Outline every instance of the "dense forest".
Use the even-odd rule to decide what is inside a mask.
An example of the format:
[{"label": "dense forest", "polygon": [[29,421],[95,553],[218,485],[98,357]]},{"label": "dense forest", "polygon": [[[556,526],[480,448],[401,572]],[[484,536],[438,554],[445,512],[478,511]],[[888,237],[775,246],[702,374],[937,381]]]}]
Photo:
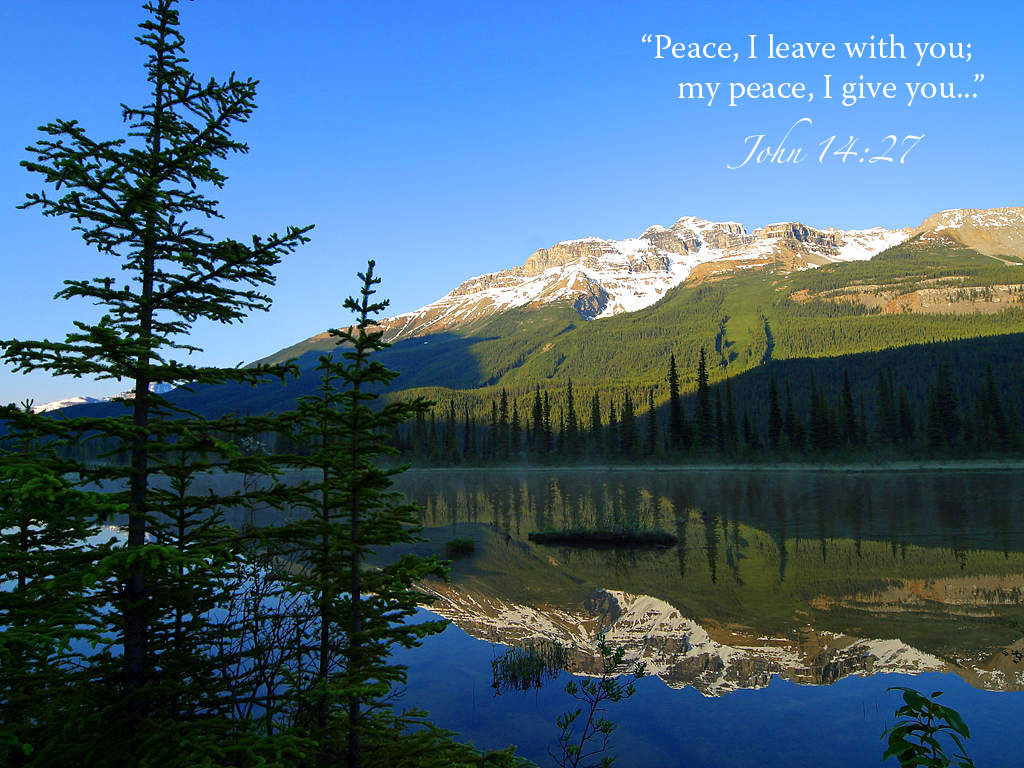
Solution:
[{"label": "dense forest", "polygon": [[[900,350],[904,363],[898,376],[885,356],[868,356],[870,360],[799,361],[798,365],[773,364],[712,386],[709,382],[707,356],[701,349],[696,373],[697,389],[687,397],[681,396],[675,358],[670,356],[665,384],[669,402],[657,407],[653,388],[603,396],[596,391],[581,400],[570,381],[555,397],[538,385],[532,393],[512,394],[503,389],[491,403],[489,418],[477,421],[466,403],[450,398],[397,434],[397,443],[403,454],[418,463],[443,464],[510,462],[631,462],[641,458],[656,461],[857,459],[989,456],[1000,457],[1022,450],[1018,389],[999,385],[991,364],[972,367],[955,378],[949,359],[954,347]],[[938,358],[937,364],[918,367],[929,355]],[[954,380],[971,382],[958,393]]]}]

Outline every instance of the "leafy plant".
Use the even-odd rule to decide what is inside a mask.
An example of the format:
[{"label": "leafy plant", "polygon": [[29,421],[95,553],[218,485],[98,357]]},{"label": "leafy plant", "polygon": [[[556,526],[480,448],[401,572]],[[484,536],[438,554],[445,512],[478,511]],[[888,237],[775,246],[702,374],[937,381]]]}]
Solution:
[{"label": "leafy plant", "polygon": [[[937,691],[926,697],[914,689],[903,687],[894,687],[887,690],[902,690],[904,705],[896,711],[897,722],[882,735],[888,738],[888,747],[883,755],[883,761],[895,756],[902,768],[921,766],[940,768],[955,766],[959,768],[974,768],[974,762],[966,753],[964,742],[970,735],[969,729],[958,712],[951,708],[938,704],[936,700],[943,692]],[[960,754],[946,755],[946,745],[951,740]]]},{"label": "leafy plant", "polygon": [[[560,730],[557,752],[548,751],[560,768],[587,768],[599,766],[606,768],[614,763],[615,757],[607,754],[612,736],[617,725],[603,716],[607,703],[616,703],[635,695],[635,681],[645,675],[645,664],[637,661],[629,672],[624,661],[625,651],[624,647],[610,648],[603,634],[597,636],[597,647],[601,657],[601,672],[600,677],[567,683],[565,691],[583,705],[559,716],[556,722]],[[617,679],[624,674],[628,677],[624,683]],[[599,756],[599,762],[589,762]]]}]

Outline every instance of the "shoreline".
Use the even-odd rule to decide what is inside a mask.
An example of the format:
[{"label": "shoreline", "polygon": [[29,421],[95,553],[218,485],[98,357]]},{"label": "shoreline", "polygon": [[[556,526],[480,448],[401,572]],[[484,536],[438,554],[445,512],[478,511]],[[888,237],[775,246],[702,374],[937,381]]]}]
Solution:
[{"label": "shoreline", "polygon": [[479,466],[467,465],[428,467],[411,465],[405,474],[447,472],[563,472],[570,471],[624,473],[645,472],[701,473],[738,471],[784,473],[788,472],[873,473],[890,473],[897,474],[923,472],[1024,472],[1024,459],[997,460],[993,459],[962,460],[899,460],[875,463],[824,463],[818,464],[805,462],[677,464],[645,464],[633,465],[577,464],[541,465],[531,464],[510,464]]}]

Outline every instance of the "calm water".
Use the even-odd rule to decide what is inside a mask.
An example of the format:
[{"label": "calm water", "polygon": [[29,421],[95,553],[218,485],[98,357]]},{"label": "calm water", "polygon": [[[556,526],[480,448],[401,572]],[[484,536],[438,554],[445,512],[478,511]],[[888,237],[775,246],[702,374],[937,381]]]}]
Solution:
[{"label": "calm water", "polygon": [[[475,540],[474,555],[456,561],[450,584],[437,584],[433,610],[454,622],[445,632],[401,658],[410,668],[407,702],[430,710],[433,720],[486,748],[518,744],[522,754],[545,766],[556,735],[555,718],[572,704],[563,690],[567,674],[537,691],[494,695],[490,661],[513,644],[544,638],[570,647],[570,670],[585,674],[596,669],[594,638],[599,631],[649,664],[635,698],[611,707],[607,714],[620,725],[612,745],[619,765],[756,766],[872,766],[881,764],[882,735],[900,701],[887,687],[901,685],[945,692],[942,700],[960,710],[973,731],[968,750],[979,766],[1019,765],[1024,739],[1019,730],[1024,704],[1024,476],[1007,472],[904,473],[537,471],[509,471],[407,472],[399,486],[425,507],[426,552],[444,553],[444,542],[459,536]],[[529,531],[578,526],[632,525],[665,530],[678,537],[679,544],[666,550],[585,550],[536,545],[526,540]]]}]

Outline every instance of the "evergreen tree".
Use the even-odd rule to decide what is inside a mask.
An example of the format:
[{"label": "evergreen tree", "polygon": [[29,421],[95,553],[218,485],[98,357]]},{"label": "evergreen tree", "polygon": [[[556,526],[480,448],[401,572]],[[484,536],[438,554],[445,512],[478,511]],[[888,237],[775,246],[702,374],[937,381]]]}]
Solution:
[{"label": "evergreen tree", "polygon": [[470,413],[468,401],[463,403],[463,430],[462,455],[466,461],[472,461],[475,457],[475,433],[473,419]]},{"label": "evergreen tree", "polygon": [[812,370],[810,381],[811,400],[809,418],[809,437],[811,448],[816,452],[827,452],[831,446],[828,406],[823,393],[817,386],[814,375]]},{"label": "evergreen tree", "polygon": [[343,306],[356,314],[356,326],[329,332],[343,352],[321,355],[316,370],[320,385],[315,394],[301,399],[292,420],[314,447],[309,456],[295,462],[299,468],[315,471],[317,479],[303,486],[291,505],[308,510],[309,516],[266,529],[264,534],[275,554],[300,567],[281,571],[278,577],[309,598],[316,610],[311,636],[313,661],[293,683],[300,730],[307,730],[317,744],[317,766],[334,766],[344,757],[350,767],[360,765],[363,720],[368,710],[379,705],[395,685],[404,681],[404,668],[389,659],[393,646],[415,647],[424,636],[442,630],[444,622],[407,623],[424,596],[412,586],[429,575],[444,575],[440,561],[407,555],[388,565],[371,567],[367,561],[376,550],[392,545],[418,542],[421,528],[414,515],[416,509],[391,490],[393,476],[403,469],[382,469],[374,463],[378,457],[394,453],[387,436],[392,428],[430,406],[423,399],[379,405],[374,389],[387,385],[398,375],[371,358],[374,353],[386,347],[374,319],[388,303],[371,301],[380,280],[373,275],[374,261],[368,262],[359,298],[348,298]]},{"label": "evergreen tree", "polygon": [[898,396],[898,425],[899,445],[908,446],[913,443],[915,435],[915,425],[912,411],[907,393],[904,387],[900,386]]},{"label": "evergreen tree", "polygon": [[738,438],[738,428],[730,380],[728,378],[725,383],[725,432],[724,447],[729,453],[734,452],[737,446]]},{"label": "evergreen tree", "polygon": [[714,428],[714,445],[717,451],[722,452],[725,448],[725,422],[721,392],[721,388],[716,388],[715,393]]},{"label": "evergreen tree", "polygon": [[878,379],[876,387],[876,431],[879,442],[883,444],[893,444],[898,440],[899,428],[898,410],[895,396],[891,368],[887,372],[880,369],[878,373]]},{"label": "evergreen tree", "polygon": [[596,391],[592,397],[591,408],[591,425],[588,452],[591,456],[596,456],[603,453],[604,434],[603,430],[599,396]]},{"label": "evergreen tree", "polygon": [[455,408],[454,400],[450,398],[447,411],[444,432],[444,459],[446,463],[458,463],[460,457],[457,442],[457,432]]},{"label": "evergreen tree", "polygon": [[620,444],[618,422],[615,409],[614,398],[610,396],[609,401],[609,408],[605,454],[610,458],[618,456]]},{"label": "evergreen tree", "polygon": [[653,389],[648,389],[648,402],[647,425],[645,447],[645,452],[648,456],[652,456],[656,453],[657,447],[657,426],[656,413],[654,403]]},{"label": "evergreen tree", "polygon": [[487,445],[486,454],[488,461],[492,462],[499,459],[499,431],[500,433],[499,422],[498,407],[496,401],[492,400],[489,426],[487,434]]},{"label": "evergreen tree", "polygon": [[768,446],[772,449],[778,449],[780,445],[783,432],[783,424],[782,413],[780,407],[776,381],[773,373],[770,380],[769,404],[768,425]]},{"label": "evergreen tree", "polygon": [[950,372],[946,363],[940,363],[937,369],[935,381],[932,388],[928,409],[927,433],[930,445],[934,447],[952,447],[959,437],[961,425],[960,418],[957,412],[957,402],[952,387]]},{"label": "evergreen tree", "polygon": [[75,490],[65,471],[73,465],[56,457],[52,419],[32,414],[30,401],[21,409],[10,408],[5,412],[9,450],[0,450],[0,585],[0,724],[0,764],[15,767],[33,761],[44,764],[46,748],[65,727],[63,721],[75,708],[71,700],[82,683],[89,685],[88,677],[77,674],[62,646],[69,642],[101,641],[103,625],[90,604],[82,579],[108,551],[109,547],[91,547],[85,542],[99,533],[99,520],[117,510],[94,495]]},{"label": "evergreen tree", "polygon": [[573,391],[571,377],[568,381],[564,441],[565,445],[565,455],[572,458],[578,455],[579,451],[579,425],[575,408]]},{"label": "evergreen tree", "polygon": [[621,455],[627,458],[632,458],[635,456],[637,447],[637,438],[634,407],[628,389],[624,396],[622,408],[621,420],[619,425],[620,445],[620,449]]},{"label": "evergreen tree", "polygon": [[[283,369],[257,365],[246,369],[199,367],[181,358],[196,349],[187,336],[196,321],[235,323],[254,310],[267,310],[271,300],[261,291],[273,281],[272,266],[306,239],[307,227],[244,242],[215,239],[202,229],[201,220],[217,216],[216,202],[205,194],[227,180],[216,164],[248,147],[230,137],[231,128],[254,112],[255,80],[200,81],[187,70],[174,0],[152,0],[138,40],[146,50],[147,103],[140,107],[121,106],[128,137],[110,141],[91,138],[76,121],[58,120],[45,126],[25,166],[59,194],[30,193],[23,207],[70,219],[86,244],[111,260],[110,276],[66,281],[57,298],[82,299],[100,308],[96,322],[79,322],[64,342],[2,341],[3,360],[16,371],[127,381],[132,394],[118,402],[121,414],[102,419],[68,419],[64,425],[72,435],[92,434],[128,461],[93,470],[79,464],[80,477],[125,483],[127,490],[107,500],[125,505],[128,540],[104,558],[104,576],[93,590],[95,602],[110,597],[110,607],[94,606],[111,624],[107,637],[121,648],[107,657],[120,673],[96,664],[94,673],[106,675],[108,707],[81,712],[75,724],[81,737],[64,756],[67,764],[98,759],[81,757],[82,750],[98,749],[99,734],[119,745],[120,756],[102,758],[135,765],[145,752],[153,760],[158,747],[179,761],[215,746],[211,734],[225,725],[212,678],[205,676],[207,632],[202,624],[236,561],[233,540],[222,531],[215,536],[217,511],[226,498],[195,499],[186,489],[175,502],[152,484],[153,476],[173,471],[183,476],[231,459],[231,447],[213,438],[211,425],[181,410],[154,389],[153,385],[251,383],[286,374]],[[186,508],[205,506],[209,528],[181,536],[175,525]],[[172,644],[182,637],[174,622],[184,611],[194,617],[188,649]],[[205,703],[186,703],[203,684],[208,686]],[[183,447],[194,460],[190,468],[180,467]]]},{"label": "evergreen tree", "polygon": [[512,415],[510,428],[511,458],[518,461],[520,454],[522,439],[521,427],[516,400],[512,400]]},{"label": "evergreen tree", "polygon": [[1008,423],[994,379],[992,367],[988,365],[986,371],[986,380],[977,399],[976,410],[977,415],[976,420],[980,446],[985,450],[989,450],[994,447],[1006,448],[1010,446],[1010,432]]},{"label": "evergreen tree", "polygon": [[806,440],[806,434],[803,423],[799,415],[795,411],[793,404],[791,389],[787,383],[786,392],[786,406],[784,418],[784,434],[787,446],[798,451],[804,451]]},{"label": "evergreen tree", "polygon": [[668,376],[669,394],[669,446],[671,450],[679,450],[684,445],[684,416],[680,396],[678,376],[674,354],[671,354]]},{"label": "evergreen tree", "polygon": [[697,398],[696,411],[694,420],[696,425],[696,439],[698,447],[704,449],[710,448],[714,445],[716,437],[714,426],[714,416],[711,401],[705,349],[701,347],[699,356],[697,376]]},{"label": "evergreen tree", "polygon": [[532,455],[534,460],[538,460],[545,454],[544,406],[541,397],[539,383],[536,388],[531,414],[532,432]]},{"label": "evergreen tree", "polygon": [[545,456],[550,455],[554,450],[553,431],[551,417],[551,408],[549,396],[545,390],[543,402],[543,451]]},{"label": "evergreen tree", "polygon": [[510,438],[511,440],[509,419],[508,396],[506,391],[503,387],[500,393],[500,403],[498,407],[497,426],[497,450],[496,455],[499,460],[504,460],[508,458],[510,453]]},{"label": "evergreen tree", "polygon": [[857,418],[848,371],[844,369],[843,381],[841,421],[841,433],[840,444],[847,446],[852,446],[860,443]]}]

